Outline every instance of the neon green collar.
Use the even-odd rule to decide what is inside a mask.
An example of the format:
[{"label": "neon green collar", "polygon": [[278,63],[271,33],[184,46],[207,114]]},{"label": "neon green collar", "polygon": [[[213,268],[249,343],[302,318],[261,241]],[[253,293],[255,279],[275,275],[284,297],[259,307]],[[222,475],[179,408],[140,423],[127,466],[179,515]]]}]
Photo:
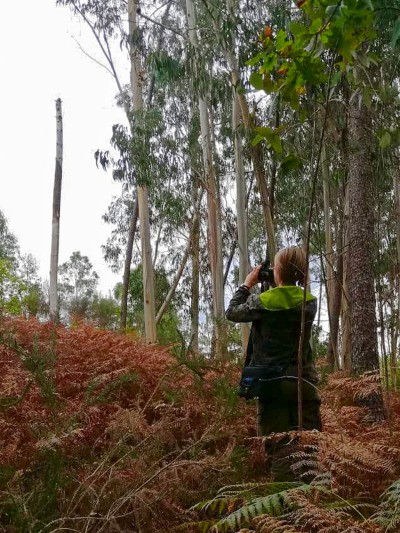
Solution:
[{"label": "neon green collar", "polygon": [[[292,309],[302,304],[304,296],[304,291],[301,287],[295,286],[280,286],[264,292],[260,294],[260,301],[265,308],[272,311]],[[306,295],[306,301],[311,301],[316,299],[311,293],[307,292]]]}]

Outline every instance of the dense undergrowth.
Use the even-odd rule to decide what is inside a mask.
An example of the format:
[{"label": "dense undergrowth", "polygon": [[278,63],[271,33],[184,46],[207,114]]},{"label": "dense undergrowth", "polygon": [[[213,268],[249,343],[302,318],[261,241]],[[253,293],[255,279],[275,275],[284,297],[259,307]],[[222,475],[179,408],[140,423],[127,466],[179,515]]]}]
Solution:
[{"label": "dense undergrowth", "polygon": [[323,433],[306,432],[293,436],[296,445],[293,457],[295,467],[313,477],[312,483],[276,484],[268,478],[263,440],[256,436],[255,407],[238,401],[234,392],[239,370],[234,363],[186,360],[163,347],[146,346],[135,339],[83,326],[71,329],[30,321],[14,319],[0,323],[0,531],[11,533],[48,533],[57,531],[162,533],[177,530],[188,532],[218,530],[267,532],[376,533],[400,531],[400,440],[400,398],[394,393],[387,399],[388,421],[373,424],[359,401],[374,397],[379,386],[374,376],[356,381],[339,374],[330,376],[323,392]]}]

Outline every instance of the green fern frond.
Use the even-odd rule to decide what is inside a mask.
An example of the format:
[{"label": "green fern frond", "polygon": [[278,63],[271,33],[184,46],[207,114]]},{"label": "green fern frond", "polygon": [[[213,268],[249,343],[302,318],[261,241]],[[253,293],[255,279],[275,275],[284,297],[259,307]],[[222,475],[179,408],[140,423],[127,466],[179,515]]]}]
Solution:
[{"label": "green fern frond", "polygon": [[386,533],[394,532],[398,532],[400,528],[400,480],[396,480],[382,495],[382,501],[380,505],[380,509],[373,515],[372,519],[385,529]]},{"label": "green fern frond", "polygon": [[230,494],[234,495],[241,494],[262,488],[269,484],[267,482],[263,483],[255,482],[251,482],[249,483],[233,484],[224,486],[219,489],[217,493],[219,495],[225,495]]},{"label": "green fern frond", "polygon": [[324,509],[332,511],[340,511],[345,512],[350,514],[356,510],[361,513],[360,509],[365,509],[370,511],[372,510],[376,510],[376,506],[365,502],[357,502],[353,500],[333,500],[335,501],[330,501],[322,505]]},{"label": "green fern frond", "polygon": [[252,518],[265,514],[272,516],[279,516],[287,512],[290,508],[294,508],[290,496],[296,491],[307,493],[313,490],[312,485],[301,485],[297,483],[270,483],[276,487],[278,485],[291,485],[291,487],[277,492],[271,493],[265,496],[256,498],[251,500],[240,508],[217,522],[213,527],[213,531],[217,532],[221,532],[240,527],[243,524],[248,524]]},{"label": "green fern frond", "polygon": [[212,499],[199,502],[191,507],[189,511],[212,512],[217,511],[220,516],[227,508],[231,509],[244,501],[248,501],[251,497],[254,501],[255,496],[261,496],[271,495],[296,488],[300,487],[302,483],[292,482],[268,482],[266,483],[252,483],[232,485],[225,486],[218,490],[217,495]]},{"label": "green fern frond", "polygon": [[205,512],[210,511],[214,512],[216,511],[221,515],[226,509],[226,508],[234,506],[236,503],[244,501],[242,497],[224,497],[221,495],[216,495],[213,499],[200,502],[192,506],[189,510],[192,511],[196,511]]}]

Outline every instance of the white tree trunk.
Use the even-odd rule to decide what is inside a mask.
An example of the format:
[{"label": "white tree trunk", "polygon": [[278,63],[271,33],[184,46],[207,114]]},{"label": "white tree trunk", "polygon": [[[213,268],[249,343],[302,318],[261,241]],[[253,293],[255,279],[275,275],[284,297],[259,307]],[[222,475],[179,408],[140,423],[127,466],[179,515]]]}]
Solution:
[{"label": "white tree trunk", "polygon": [[[208,228],[209,240],[209,257],[211,269],[213,293],[213,313],[215,337],[215,350],[217,355],[221,355],[224,349],[225,342],[223,270],[222,253],[221,224],[221,218],[219,196],[214,167],[211,140],[211,135],[207,102],[204,95],[200,95],[198,99],[201,132],[202,146],[204,170],[207,193]],[[188,30],[190,43],[195,51],[198,51],[198,40],[195,27],[196,23],[194,6],[192,0],[186,0]]]},{"label": "white tree trunk", "polygon": [[[235,91],[233,91],[232,110],[232,127],[234,135],[235,163],[236,189],[236,202],[237,224],[238,238],[239,260],[239,279],[242,283],[249,271],[248,252],[247,218],[246,207],[246,187],[244,169],[242,139],[240,129],[240,111],[238,99]],[[242,336],[242,353],[245,357],[249,338],[249,325],[246,323],[241,324]]]},{"label": "white tree trunk", "polygon": [[62,104],[61,99],[57,99],[56,104],[56,157],[55,174],[53,196],[52,236],[51,243],[50,274],[50,287],[49,294],[50,316],[50,320],[57,320],[58,316],[58,292],[57,288],[58,270],[59,245],[60,223],[61,192],[62,180],[63,150],[63,133]]},{"label": "white tree trunk", "polygon": [[[201,196],[200,187],[197,170],[197,158],[193,155],[193,151],[189,148],[188,155],[188,165],[190,169],[192,188],[191,193],[193,206],[197,206],[193,222],[192,235],[192,240],[190,252],[191,262],[191,302],[190,306],[191,328],[189,350],[194,356],[198,356],[199,352],[199,305],[200,283],[200,211],[201,207],[199,201],[199,196]],[[189,110],[189,127],[193,129],[193,98],[188,98]]]},{"label": "white tree trunk", "polygon": [[[150,343],[156,342],[155,300],[154,291],[154,282],[152,258],[150,232],[148,198],[148,192],[146,187],[138,187],[137,189],[139,212],[142,258],[143,276],[145,333],[146,341]],[[143,107],[142,84],[142,77],[140,56],[140,52],[136,44],[138,28],[137,19],[137,15],[138,3],[134,0],[128,0],[129,36],[131,68],[131,74],[132,108],[134,112],[142,111]]]}]

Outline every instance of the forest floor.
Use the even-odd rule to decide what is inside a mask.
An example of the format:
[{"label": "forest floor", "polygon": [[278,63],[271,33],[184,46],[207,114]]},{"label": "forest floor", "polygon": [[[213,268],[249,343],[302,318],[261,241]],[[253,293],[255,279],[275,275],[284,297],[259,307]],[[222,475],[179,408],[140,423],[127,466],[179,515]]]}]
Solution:
[{"label": "forest floor", "polygon": [[322,390],[323,433],[305,432],[293,435],[297,445],[293,458],[296,467],[314,475],[313,483],[274,484],[268,477],[263,439],[256,436],[255,407],[236,398],[236,385],[240,370],[235,363],[186,359],[170,348],[144,345],[136,338],[99,330],[84,325],[70,329],[39,323],[34,320],[11,319],[0,321],[0,533],[103,532],[161,533],[175,531],[228,531],[336,533],[381,532],[400,532],[400,398],[398,393],[384,394],[388,418],[383,422],[374,422],[369,411],[359,405],[379,394],[381,384],[373,375],[357,381],[339,373],[329,376]]}]

